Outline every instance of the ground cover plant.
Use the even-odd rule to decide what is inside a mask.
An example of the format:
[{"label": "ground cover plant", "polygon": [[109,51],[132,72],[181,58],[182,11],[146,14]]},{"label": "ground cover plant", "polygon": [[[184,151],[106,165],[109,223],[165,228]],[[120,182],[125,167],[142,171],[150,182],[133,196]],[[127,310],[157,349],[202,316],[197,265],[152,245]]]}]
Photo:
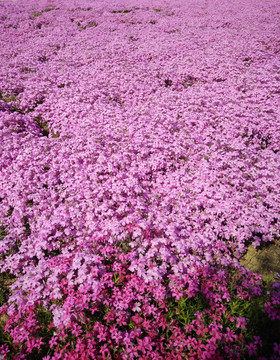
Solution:
[{"label": "ground cover plant", "polygon": [[280,189],[280,3],[276,0],[176,0],[172,1],[96,0],[20,0],[0,2],[0,170],[0,359],[117,359],[211,359],[280,359],[280,279],[268,281],[240,264],[240,259],[250,244],[257,248],[279,243]]}]

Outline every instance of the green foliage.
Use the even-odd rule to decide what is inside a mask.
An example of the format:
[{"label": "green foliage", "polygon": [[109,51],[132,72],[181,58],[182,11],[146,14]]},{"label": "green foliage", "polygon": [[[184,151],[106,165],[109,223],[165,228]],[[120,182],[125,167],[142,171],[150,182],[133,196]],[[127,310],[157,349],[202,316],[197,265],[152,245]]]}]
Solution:
[{"label": "green foliage", "polygon": [[[84,30],[88,28],[95,27],[99,26],[98,25],[95,21],[90,21],[87,25],[83,26],[82,26],[81,22],[78,22],[77,24],[80,29],[80,30]],[[63,88],[65,85],[64,83],[64,85]]]},{"label": "green foliage", "polygon": [[9,232],[7,232],[5,227],[2,225],[0,227],[0,240],[4,239],[6,235],[7,237],[8,233]]},{"label": "green foliage", "polygon": [[[4,318],[0,318],[0,346],[6,344],[8,344],[11,350],[12,346],[12,340],[8,333],[7,334],[4,330],[5,323],[5,319]],[[7,358],[6,360],[8,360]]]},{"label": "green foliage", "polygon": [[10,206],[8,211],[6,217],[10,217],[12,215],[14,208],[13,206]]},{"label": "green foliage", "polygon": [[23,114],[23,111],[16,105],[17,95],[15,94],[11,94],[1,91],[0,92],[0,100],[4,101],[5,103],[9,105],[9,108],[11,112],[19,112],[17,113]]},{"label": "green foliage", "polygon": [[28,67],[24,67],[19,71],[22,73],[27,74],[32,73],[36,73],[36,70],[32,69]]},{"label": "green foliage", "polygon": [[116,242],[118,243],[116,244],[119,249],[123,252],[127,254],[128,253],[133,249],[131,248],[130,244],[132,240],[132,238],[130,234],[129,233],[123,241]]},{"label": "green foliage", "polygon": [[232,329],[236,328],[234,322],[230,323],[226,317],[227,313],[235,318],[239,317],[243,317],[247,319],[247,323],[246,328],[241,330],[241,331],[247,344],[253,339],[253,336],[260,336],[263,343],[263,346],[260,351],[260,355],[267,356],[272,353],[273,343],[279,341],[280,320],[271,320],[266,313],[264,304],[269,300],[268,293],[270,284],[264,283],[263,291],[261,296],[250,299],[242,299],[236,296],[229,301],[226,305],[228,311],[224,315],[224,325]]},{"label": "green foliage", "polygon": [[47,136],[48,137],[50,131],[48,127],[48,123],[44,121],[43,120],[41,115],[39,115],[33,119],[35,120],[35,121],[42,130],[42,132],[43,136]]},{"label": "green foliage", "polygon": [[120,13],[125,14],[129,13],[133,10],[126,9],[124,10],[113,10],[112,13],[117,14],[115,13]]},{"label": "green foliage", "polygon": [[16,100],[16,95],[14,94],[10,94],[12,95],[7,94],[3,95],[5,94],[1,92],[0,95],[0,100],[2,100],[6,102],[7,103],[9,103]]},{"label": "green foliage", "polygon": [[51,7],[47,7],[47,8],[41,11],[34,11],[32,14],[34,18],[38,18],[40,16],[45,12],[47,13],[48,12],[52,10],[53,10],[55,9]]},{"label": "green foliage", "polygon": [[9,291],[9,287],[15,280],[15,276],[11,274],[8,272],[3,272],[5,273],[0,273],[0,306],[2,306],[7,303]]},{"label": "green foliage", "polygon": [[44,12],[48,12],[54,9],[52,8],[47,8],[42,11]]},{"label": "green foliage", "polygon": [[166,315],[167,320],[170,322],[175,319],[180,325],[184,327],[188,325],[192,321],[195,319],[195,313],[199,311],[199,312],[203,312],[209,308],[209,302],[203,294],[200,294],[195,297],[191,298],[183,297],[176,301],[173,299],[168,302],[168,311]]},{"label": "green foliage", "polygon": [[90,21],[88,25],[88,27],[96,27],[98,24],[94,21]]},{"label": "green foliage", "polygon": [[40,16],[42,13],[40,12],[33,12],[33,16],[36,18]]},{"label": "green foliage", "polygon": [[[259,336],[263,344],[258,353],[259,356],[269,356],[273,354],[273,344],[279,342],[279,338],[280,320],[271,320],[268,315],[265,308],[266,302],[270,301],[270,291],[272,283],[263,281],[262,286],[262,293],[259,295],[253,295],[246,298],[241,297],[237,290],[240,285],[240,279],[237,273],[233,272],[231,280],[227,286],[232,298],[228,301],[223,299],[222,304],[226,310],[220,317],[219,321],[222,326],[221,332],[226,332],[227,327],[238,334],[242,334],[244,340],[244,344],[248,344],[253,341],[255,336]],[[206,327],[213,322],[210,315],[214,310],[210,305],[205,295],[200,292],[194,297],[190,298],[186,297],[182,297],[178,300],[171,298],[167,302],[168,311],[165,316],[169,325],[175,321],[183,331],[186,326],[196,319],[196,312],[202,313],[202,321]],[[238,318],[245,318],[247,323],[244,329],[238,326]],[[167,328],[163,335],[168,339],[172,334],[172,328]],[[247,351],[244,347],[245,354],[241,359],[247,359]],[[223,345],[221,342],[221,351],[223,352]]]},{"label": "green foliage", "polygon": [[53,130],[51,135],[53,135],[50,137],[55,138],[59,138],[60,136],[59,132],[53,132]]},{"label": "green foliage", "polygon": [[25,215],[22,219],[22,222],[25,228],[24,233],[24,235],[29,236],[31,233],[30,225],[28,221],[28,219]]},{"label": "green foliage", "polygon": [[40,325],[42,325],[42,327],[44,327],[48,326],[51,322],[53,318],[52,313],[49,311],[45,309],[43,305],[41,305],[37,308],[36,313],[36,317]]},{"label": "green foliage", "polygon": [[28,207],[32,207],[34,203],[32,199],[28,201],[27,200],[26,206]]}]

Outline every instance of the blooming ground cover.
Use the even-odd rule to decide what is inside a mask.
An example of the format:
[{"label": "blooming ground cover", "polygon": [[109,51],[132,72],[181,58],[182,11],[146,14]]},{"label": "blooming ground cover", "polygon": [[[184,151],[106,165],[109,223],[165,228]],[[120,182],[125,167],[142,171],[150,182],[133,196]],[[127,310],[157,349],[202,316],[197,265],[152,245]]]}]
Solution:
[{"label": "blooming ground cover", "polygon": [[21,0],[0,2],[0,149],[0,286],[0,359],[178,359],[279,359],[280,283],[266,283],[261,276],[241,266],[239,260],[250,243],[259,248],[279,239],[280,207],[280,4],[278,0],[175,0],[171,1],[123,0]]}]

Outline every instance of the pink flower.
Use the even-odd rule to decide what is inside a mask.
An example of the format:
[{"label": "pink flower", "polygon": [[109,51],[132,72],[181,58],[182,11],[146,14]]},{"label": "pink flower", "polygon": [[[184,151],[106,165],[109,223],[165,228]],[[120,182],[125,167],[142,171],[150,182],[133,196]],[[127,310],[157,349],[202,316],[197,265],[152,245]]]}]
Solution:
[{"label": "pink flower", "polygon": [[274,343],[274,351],[278,354],[280,355],[280,343]]},{"label": "pink flower", "polygon": [[245,329],[247,322],[245,318],[243,317],[237,317],[236,320],[236,327],[238,328]]},{"label": "pink flower", "polygon": [[50,349],[51,348],[52,348],[57,345],[58,345],[58,341],[57,343],[58,338],[55,336],[53,336],[49,342]]}]

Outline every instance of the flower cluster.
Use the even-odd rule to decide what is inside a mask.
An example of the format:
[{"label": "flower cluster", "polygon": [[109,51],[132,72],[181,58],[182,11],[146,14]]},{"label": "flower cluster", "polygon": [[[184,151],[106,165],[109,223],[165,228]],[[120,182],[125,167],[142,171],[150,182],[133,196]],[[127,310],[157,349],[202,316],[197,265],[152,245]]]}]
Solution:
[{"label": "flower cluster", "polygon": [[0,3],[0,140],[0,245],[1,323],[6,323],[0,334],[0,359],[175,359],[239,359],[243,357],[279,359],[279,339],[267,336],[262,330],[279,326],[280,288],[276,281],[267,292],[260,276],[241,267],[239,260],[250,242],[257,246],[275,241],[279,236],[280,208],[280,127],[279,4],[277,0],[197,1],[152,2],[145,0],[104,1],[100,0],[20,0],[13,2],[5,0]]}]

